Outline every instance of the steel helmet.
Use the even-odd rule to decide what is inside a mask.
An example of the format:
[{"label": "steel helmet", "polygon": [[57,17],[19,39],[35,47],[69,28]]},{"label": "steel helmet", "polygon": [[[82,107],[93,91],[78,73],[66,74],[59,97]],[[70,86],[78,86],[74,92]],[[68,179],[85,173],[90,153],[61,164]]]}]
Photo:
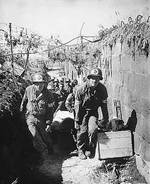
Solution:
[{"label": "steel helmet", "polygon": [[64,78],[60,78],[60,82],[64,82]]},{"label": "steel helmet", "polygon": [[103,79],[102,74],[102,73],[101,69],[97,68],[95,68],[91,70],[89,75],[86,77],[89,79],[94,76],[95,77],[99,77],[101,81]]},{"label": "steel helmet", "polygon": [[40,82],[47,82],[44,80],[44,76],[41,74],[37,73],[33,75],[32,78],[33,83]]},{"label": "steel helmet", "polygon": [[54,81],[56,83],[60,82],[59,81],[59,80],[55,78]]},{"label": "steel helmet", "polygon": [[50,81],[54,81],[54,79],[55,79],[52,75]]},{"label": "steel helmet", "polygon": [[68,78],[67,77],[65,81],[66,83],[70,82],[70,79]]},{"label": "steel helmet", "polygon": [[78,84],[78,80],[76,79],[74,79],[72,83],[73,85],[77,85]]}]

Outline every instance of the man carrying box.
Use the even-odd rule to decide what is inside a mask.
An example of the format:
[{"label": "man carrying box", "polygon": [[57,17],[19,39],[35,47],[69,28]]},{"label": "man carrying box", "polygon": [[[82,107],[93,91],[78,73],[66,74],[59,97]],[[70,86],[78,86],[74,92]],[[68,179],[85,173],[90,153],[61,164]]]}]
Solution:
[{"label": "man carrying box", "polygon": [[92,69],[90,74],[87,77],[87,82],[85,83],[77,89],[75,96],[75,127],[77,130],[77,141],[78,155],[80,159],[86,159],[86,158],[91,156],[91,154],[95,148],[95,142],[96,138],[95,135],[98,125],[98,117],[100,117],[98,114],[98,108],[101,107],[102,114],[103,118],[99,125],[100,128],[104,128],[109,119],[108,111],[107,106],[107,98],[108,96],[106,87],[99,81],[103,79],[102,75],[102,71],[98,68],[93,68],[95,69]]}]

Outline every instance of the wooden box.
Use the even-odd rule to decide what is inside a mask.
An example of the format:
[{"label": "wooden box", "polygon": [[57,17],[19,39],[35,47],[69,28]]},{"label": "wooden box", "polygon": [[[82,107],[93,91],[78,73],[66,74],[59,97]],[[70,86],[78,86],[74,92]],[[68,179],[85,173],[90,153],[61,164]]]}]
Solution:
[{"label": "wooden box", "polygon": [[107,132],[98,132],[97,139],[97,144],[96,148],[95,157],[96,158],[100,160],[102,159],[113,158],[125,157],[132,156],[133,154],[132,140],[131,136],[131,132],[127,130],[125,131]]}]

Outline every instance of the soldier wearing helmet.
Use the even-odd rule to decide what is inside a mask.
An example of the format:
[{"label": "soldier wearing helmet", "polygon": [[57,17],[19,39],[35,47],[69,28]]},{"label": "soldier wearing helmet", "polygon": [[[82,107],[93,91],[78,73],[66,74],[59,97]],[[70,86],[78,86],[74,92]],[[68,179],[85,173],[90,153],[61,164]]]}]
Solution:
[{"label": "soldier wearing helmet", "polygon": [[73,88],[77,85],[78,85],[78,81],[79,80],[75,79],[71,82],[73,83],[71,84]]},{"label": "soldier wearing helmet", "polygon": [[73,89],[72,84],[71,86],[71,82],[69,78],[67,78],[65,82],[65,89],[67,93],[68,96],[70,93],[72,93]]},{"label": "soldier wearing helmet", "polygon": [[75,111],[75,126],[77,130],[77,141],[78,155],[80,159],[85,159],[88,157],[93,156],[95,150],[96,142],[96,131],[98,127],[98,119],[101,119],[99,112],[100,112],[99,109],[100,107],[102,112],[103,126],[107,123],[109,118],[108,114],[107,103],[107,98],[108,96],[106,88],[106,87],[99,81],[103,79],[102,75],[102,71],[98,68],[94,68],[87,77],[87,81],[81,86],[77,89],[75,96],[75,107],[74,105]]},{"label": "soldier wearing helmet", "polygon": [[48,153],[51,149],[52,147],[50,138],[47,132],[46,133],[46,129],[52,121],[54,108],[53,106],[54,104],[54,99],[52,93],[50,93],[46,87],[46,82],[43,75],[38,73],[36,73],[32,76],[32,80],[33,84],[29,86],[25,89],[25,92],[21,103],[20,110],[20,111],[25,113],[26,121],[28,128],[31,133],[33,137],[33,145],[38,152],[42,154]]},{"label": "soldier wearing helmet", "polygon": [[56,93],[59,89],[59,81],[56,77],[54,80],[54,85],[55,91]]}]

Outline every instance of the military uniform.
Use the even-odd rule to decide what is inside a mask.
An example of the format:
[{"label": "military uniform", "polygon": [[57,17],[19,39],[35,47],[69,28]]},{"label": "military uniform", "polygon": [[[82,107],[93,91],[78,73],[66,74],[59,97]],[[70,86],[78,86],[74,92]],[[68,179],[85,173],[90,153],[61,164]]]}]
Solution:
[{"label": "military uniform", "polygon": [[58,106],[56,110],[56,112],[59,110],[66,110],[65,105],[65,101],[67,97],[67,93],[62,84],[59,84],[63,86],[59,89],[58,89],[56,93],[55,93],[57,97]]},{"label": "military uniform", "polygon": [[35,84],[28,86],[25,91],[22,101],[20,109],[21,111],[26,110],[25,116],[26,118],[26,122],[28,126],[28,128],[33,137],[33,144],[36,149],[41,153],[46,150],[51,150],[52,143],[48,134],[45,130],[47,125],[51,122],[52,122],[54,105],[54,99],[51,93],[44,87],[42,91],[38,95],[38,91],[35,85]]},{"label": "military uniform", "polygon": [[107,122],[109,117],[108,118],[107,102],[107,98],[108,96],[106,88],[103,84],[99,82],[95,88],[91,87],[88,82],[87,82],[80,86],[76,92],[75,99],[75,118],[77,133],[77,146],[78,150],[83,152],[87,151],[91,149],[91,147],[95,146],[95,133],[97,129],[98,113],[98,108],[101,107],[103,118],[105,122]]},{"label": "military uniform", "polygon": [[74,86],[73,91],[73,92],[68,95],[66,101],[65,102],[65,106],[69,112],[73,112],[74,110],[75,98],[75,94],[78,87],[79,86]]},{"label": "military uniform", "polygon": [[67,93],[67,95],[68,95],[73,92],[73,87],[69,84],[68,83],[65,85],[65,89]]}]

